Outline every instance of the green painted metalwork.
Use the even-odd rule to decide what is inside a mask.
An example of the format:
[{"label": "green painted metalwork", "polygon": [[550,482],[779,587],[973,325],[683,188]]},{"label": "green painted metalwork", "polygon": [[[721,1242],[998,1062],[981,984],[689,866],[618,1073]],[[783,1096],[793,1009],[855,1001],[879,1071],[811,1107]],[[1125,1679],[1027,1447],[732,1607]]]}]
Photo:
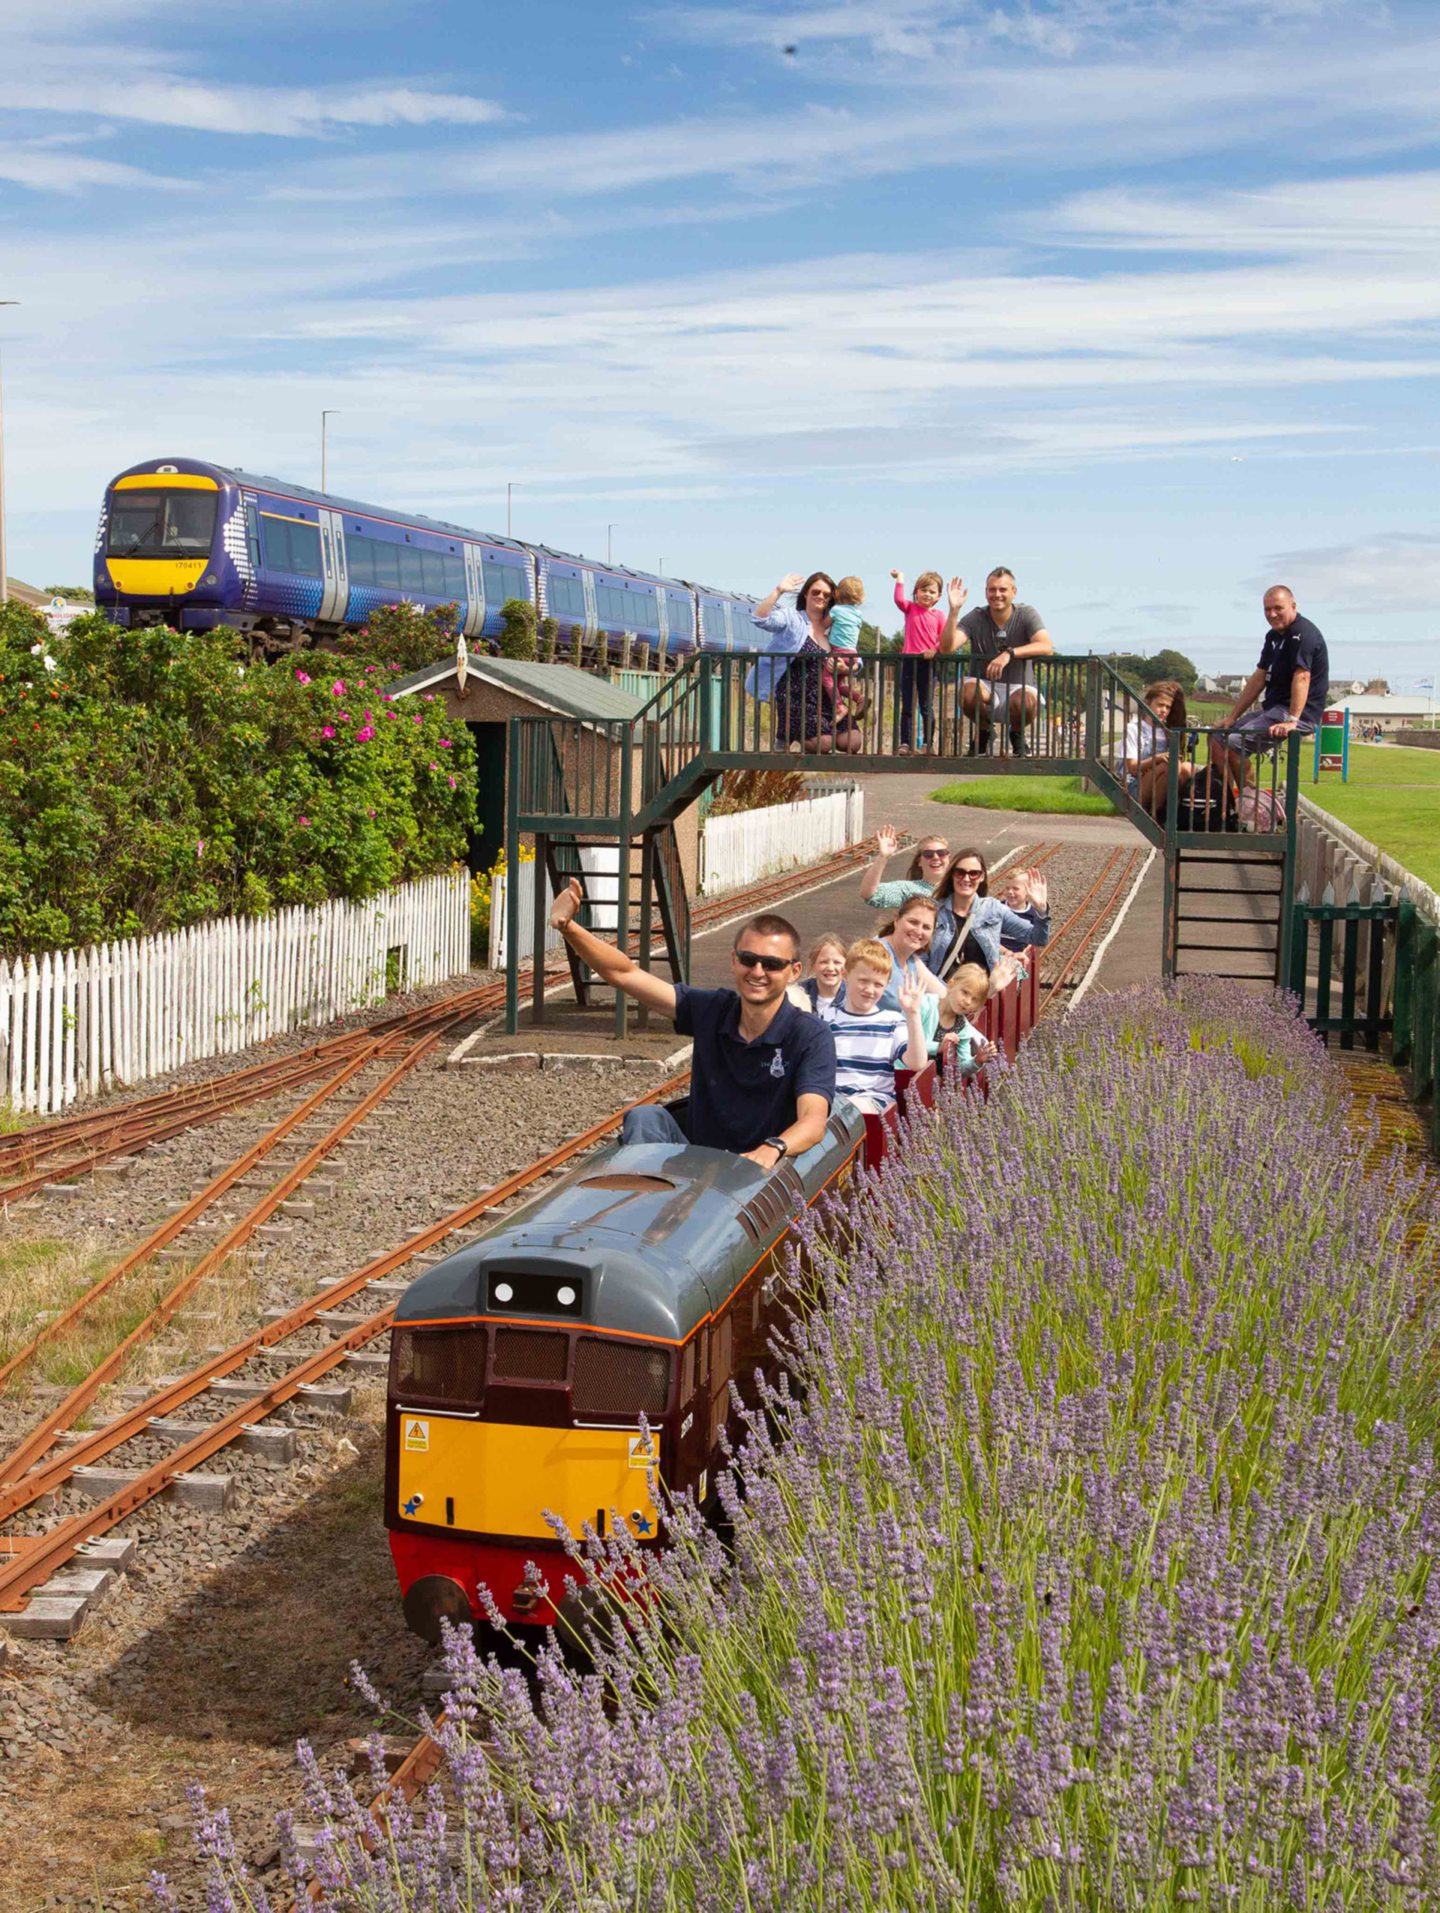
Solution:
[{"label": "green painted metalwork", "polygon": [[[1258,757],[1251,821],[1270,825],[1235,839],[1235,820],[1198,806],[1182,783],[1199,734],[1172,729],[1167,736],[1168,773],[1163,817],[1150,814],[1131,790],[1124,759],[1125,734],[1132,720],[1164,729],[1141,695],[1102,659],[1058,656],[1032,661],[1035,712],[1014,732],[1007,721],[980,728],[974,686],[963,658],[937,658],[933,697],[922,716],[928,749],[904,754],[899,746],[903,701],[900,656],[863,658],[864,696],[849,694],[830,661],[812,657],[784,660],[767,653],[699,653],[690,655],[631,718],[595,714],[512,719],[507,847],[523,833],[615,842],[619,850],[620,926],[628,926],[631,874],[628,846],[638,837],[644,845],[729,770],[877,773],[931,769],[936,776],[1085,776],[1165,855],[1162,972],[1174,976],[1182,943],[1181,858],[1188,852],[1277,864],[1281,880],[1276,934],[1275,978],[1289,975],[1299,742],[1291,737],[1283,766],[1278,745]],[[756,670],[817,675],[831,718],[816,747],[799,753],[774,738],[774,706],[751,695],[746,683]],[[659,847],[659,860],[643,857],[639,877],[642,932],[655,901],[668,916],[667,933],[688,969],[688,904],[676,911],[678,870]],[[617,1006],[617,1031],[626,1027],[624,1004]],[[515,994],[507,982],[507,1018]]]},{"label": "green painted metalwork", "polygon": [[1411,1060],[1414,1040],[1415,1000],[1414,988],[1417,935],[1420,921],[1413,900],[1403,895],[1398,904],[1395,944],[1395,970],[1394,974],[1392,1056],[1397,1066],[1407,1066]]}]

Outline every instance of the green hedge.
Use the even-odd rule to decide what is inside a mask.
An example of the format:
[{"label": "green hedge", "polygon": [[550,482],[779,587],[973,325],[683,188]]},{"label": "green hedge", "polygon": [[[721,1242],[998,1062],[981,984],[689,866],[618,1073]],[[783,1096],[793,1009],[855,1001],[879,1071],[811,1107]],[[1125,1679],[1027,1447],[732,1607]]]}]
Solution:
[{"label": "green hedge", "polygon": [[0,607],[0,951],[12,954],[174,929],[218,915],[247,914],[339,896],[357,900],[399,882],[430,875],[463,855],[474,808],[474,758],[466,727],[450,725],[438,698],[388,700],[380,690],[394,664],[389,656],[305,654],[273,665],[241,664],[233,632],[122,631],[98,615],[76,619],[60,637],[24,606]]}]

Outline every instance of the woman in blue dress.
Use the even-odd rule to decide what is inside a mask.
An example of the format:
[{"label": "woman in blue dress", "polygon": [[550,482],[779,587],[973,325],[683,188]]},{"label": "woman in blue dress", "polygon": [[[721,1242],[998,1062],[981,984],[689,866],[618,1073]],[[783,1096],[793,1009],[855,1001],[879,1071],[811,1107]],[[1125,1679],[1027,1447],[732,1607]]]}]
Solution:
[{"label": "woman in blue dress", "polygon": [[[773,706],[773,741],[778,745],[798,744],[807,753],[859,752],[863,745],[860,731],[844,717],[836,729],[834,684],[826,664],[830,656],[829,613],[836,588],[827,574],[818,571],[802,581],[800,574],[788,574],[756,608],[751,622],[771,639],[766,650],[790,655],[791,662],[784,666],[763,660],[751,673],[745,688],[763,700],[769,698]],[[778,600],[792,592],[797,594],[794,608],[782,608]]]}]

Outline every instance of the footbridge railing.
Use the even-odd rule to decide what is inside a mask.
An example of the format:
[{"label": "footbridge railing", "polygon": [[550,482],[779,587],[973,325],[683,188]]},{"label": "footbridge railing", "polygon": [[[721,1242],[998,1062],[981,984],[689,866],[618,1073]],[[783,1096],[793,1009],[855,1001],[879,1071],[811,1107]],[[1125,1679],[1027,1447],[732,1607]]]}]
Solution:
[{"label": "footbridge railing", "polygon": [[[506,853],[513,868],[521,837],[603,840],[619,845],[619,922],[629,921],[629,844],[660,854],[653,842],[704,789],[729,770],[785,768],[863,773],[928,769],[939,775],[1076,775],[1089,779],[1165,856],[1163,973],[1183,974],[1197,949],[1233,948],[1244,965],[1223,973],[1259,981],[1288,975],[1299,739],[1272,745],[1252,758],[1242,798],[1213,770],[1200,726],[1168,726],[1105,660],[1057,655],[1029,661],[1022,685],[980,683],[967,658],[693,653],[633,718],[611,719],[511,718]],[[1163,738],[1162,760],[1138,780],[1126,767],[1127,733],[1134,724],[1142,738]],[[1218,925],[1233,919],[1243,934],[1233,946],[1218,936]],[[519,985],[512,975],[508,1013],[512,1030]]]}]

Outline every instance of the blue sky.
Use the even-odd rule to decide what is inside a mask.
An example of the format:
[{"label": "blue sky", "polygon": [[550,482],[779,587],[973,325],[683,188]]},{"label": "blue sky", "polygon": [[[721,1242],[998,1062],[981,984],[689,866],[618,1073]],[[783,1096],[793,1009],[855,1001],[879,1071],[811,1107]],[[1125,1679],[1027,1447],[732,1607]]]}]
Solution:
[{"label": "blue sky", "polygon": [[331,406],[330,485],[348,494],[503,530],[506,481],[515,483],[515,531],[562,546],[622,560],[760,592],[788,568],[857,571],[884,610],[890,565],[963,572],[977,601],[988,566],[1007,562],[1065,650],[1176,644],[1209,668],[1246,668],[1258,652],[1264,584],[1287,581],[1328,636],[1336,670],[1406,682],[1440,669],[1435,333],[1440,319],[1440,8],[1317,0],[1080,0],[643,8],[538,0],[523,9],[256,0],[229,10],[163,0],[49,0],[7,23],[0,81],[0,295],[23,303],[1,314],[12,572],[38,583],[85,579],[102,486],[129,463],[176,452],[318,483],[319,412]]}]

